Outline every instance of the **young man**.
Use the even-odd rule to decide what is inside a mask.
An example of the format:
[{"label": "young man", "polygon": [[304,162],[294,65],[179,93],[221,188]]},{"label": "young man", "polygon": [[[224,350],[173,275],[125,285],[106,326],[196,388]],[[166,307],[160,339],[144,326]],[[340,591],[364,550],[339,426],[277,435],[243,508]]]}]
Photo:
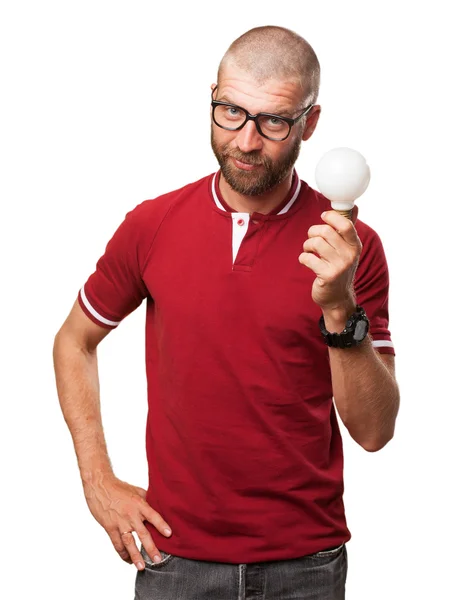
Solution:
[{"label": "young man", "polygon": [[[351,537],[344,514],[342,441],[332,400],[352,438],[368,451],[378,451],[392,438],[400,399],[394,372],[394,351],[388,327],[388,268],[378,233],[357,218],[357,206],[351,220],[331,210],[329,201],[298,178],[294,166],[302,143],[313,135],[319,116],[318,96],[320,69],[315,52],[303,38],[281,27],[258,27],[237,38],[222,59],[216,83],[211,85],[212,147],[221,170],[173,192],[141,203],[130,211],[109,242],[55,340],[54,354],[59,400],[74,441],[88,506],[123,559],[137,565],[136,597],[229,599],[246,598],[344,598],[347,569],[346,543]],[[149,471],[149,491],[126,483],[114,476],[106,450],[100,412],[96,355],[98,343],[146,298],[147,302],[146,341],[149,415],[146,442]],[[141,541],[140,552],[132,533]]]}]

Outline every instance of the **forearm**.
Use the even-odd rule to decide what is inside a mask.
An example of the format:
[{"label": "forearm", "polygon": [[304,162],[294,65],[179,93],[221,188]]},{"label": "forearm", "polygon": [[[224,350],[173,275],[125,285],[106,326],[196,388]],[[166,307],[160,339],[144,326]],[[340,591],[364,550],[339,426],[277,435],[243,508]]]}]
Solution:
[{"label": "forearm", "polygon": [[[395,422],[399,406],[399,390],[395,378],[382,361],[373,346],[369,335],[355,348],[329,348],[329,355],[334,399],[339,415],[354,440],[364,448],[371,451],[380,449],[393,437]],[[353,301],[341,309],[324,313],[326,329],[331,332],[340,332],[344,329],[347,318],[356,309]]]},{"label": "forearm", "polygon": [[54,342],[53,355],[57,389],[59,400],[63,415],[72,437],[81,477],[84,483],[101,476],[113,475],[112,469],[105,442],[101,416],[99,394],[99,382],[96,350],[91,352],[79,347],[76,343],[64,334],[58,334]]}]

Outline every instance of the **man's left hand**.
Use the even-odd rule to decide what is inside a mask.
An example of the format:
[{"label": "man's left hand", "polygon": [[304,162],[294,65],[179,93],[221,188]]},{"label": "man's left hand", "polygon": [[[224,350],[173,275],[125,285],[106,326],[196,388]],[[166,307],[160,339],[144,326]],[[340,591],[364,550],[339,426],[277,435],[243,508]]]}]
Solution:
[{"label": "man's left hand", "polygon": [[308,237],[303,246],[304,252],[300,254],[299,261],[317,274],[312,287],[312,299],[324,310],[339,308],[345,305],[350,299],[354,297],[353,282],[362,249],[362,245],[354,225],[357,219],[358,208],[355,204],[352,214],[352,221],[334,210],[324,212],[321,217],[325,224],[311,226],[308,231]]}]

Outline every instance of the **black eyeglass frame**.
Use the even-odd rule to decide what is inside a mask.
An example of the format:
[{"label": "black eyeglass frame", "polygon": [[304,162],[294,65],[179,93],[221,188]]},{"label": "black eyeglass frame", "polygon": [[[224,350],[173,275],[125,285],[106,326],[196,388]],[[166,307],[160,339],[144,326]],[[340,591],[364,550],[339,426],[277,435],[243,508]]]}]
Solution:
[{"label": "black eyeglass frame", "polygon": [[[212,98],[211,104],[212,108],[212,119],[217,126],[225,130],[232,131],[237,131],[243,128],[249,120],[254,120],[258,133],[262,136],[272,141],[283,141],[289,137],[292,127],[306,114],[315,106],[315,104],[311,104],[303,110],[298,117],[294,118],[285,117],[270,113],[259,113],[255,115],[250,114],[247,110],[240,106],[226,102],[214,100],[213,96],[218,86],[213,89],[211,96]],[[235,128],[222,127],[215,119],[214,114],[216,106],[227,106],[237,108],[245,113],[246,117],[242,124]],[[262,131],[258,121],[258,117],[272,117],[286,122],[289,126],[289,130],[286,136],[280,139],[276,138],[271,138]]]}]

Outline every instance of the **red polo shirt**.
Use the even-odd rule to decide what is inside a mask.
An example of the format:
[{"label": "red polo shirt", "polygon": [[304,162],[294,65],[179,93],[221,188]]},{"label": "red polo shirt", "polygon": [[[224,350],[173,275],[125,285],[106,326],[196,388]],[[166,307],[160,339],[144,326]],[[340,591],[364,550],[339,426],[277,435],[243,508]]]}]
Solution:
[{"label": "red polo shirt", "polygon": [[[343,462],[342,441],[333,404],[329,355],[318,325],[322,312],[310,296],[315,273],[298,261],[310,225],[323,223],[319,215],[332,207],[329,201],[294,174],[292,188],[283,202],[269,214],[234,212],[222,199],[218,185],[220,171],[170,193],[140,203],[125,216],[77,297],[88,318],[103,327],[114,328],[146,298],[146,368],[148,383],[148,412],[146,443],[149,471],[148,503],[170,524],[174,534],[168,539],[146,522],[158,549],[185,558],[238,564],[301,557],[350,540],[343,504]],[[379,234],[359,219],[355,225],[363,246],[355,280],[356,297],[370,318],[370,334],[377,352],[394,354],[388,323],[388,268]]]}]

